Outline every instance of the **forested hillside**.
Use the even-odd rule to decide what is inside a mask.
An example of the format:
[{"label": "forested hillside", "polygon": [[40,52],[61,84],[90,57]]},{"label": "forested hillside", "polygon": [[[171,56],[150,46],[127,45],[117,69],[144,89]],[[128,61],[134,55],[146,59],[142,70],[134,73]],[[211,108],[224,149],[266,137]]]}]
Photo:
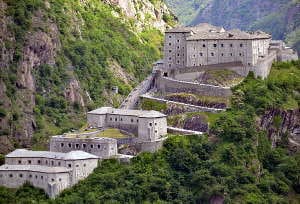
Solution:
[{"label": "forested hillside", "polygon": [[168,4],[178,16],[180,21],[185,24],[197,24],[203,22],[207,22],[218,26],[222,26],[227,29],[238,28],[245,30],[257,30],[259,29],[271,33],[274,39],[285,39],[288,45],[293,47],[300,51],[300,31],[299,33],[300,25],[300,0],[230,0],[226,1],[220,0],[189,0],[185,1],[169,0],[165,0]]},{"label": "forested hillside", "polygon": [[[97,106],[104,105],[118,106],[131,89],[150,72],[153,62],[161,57],[162,35],[164,29],[175,23],[173,16],[162,1],[148,1],[138,2],[133,0],[123,1],[119,5],[118,1],[106,1],[90,0],[86,1],[48,0],[0,0],[0,48],[1,54],[0,67],[0,153],[6,153],[16,147],[30,147],[32,143],[41,144],[50,135],[58,134],[68,130],[81,126],[84,119],[83,113],[87,110]],[[119,89],[119,93],[115,95],[112,89],[116,85]],[[46,148],[39,145],[33,148]]]},{"label": "forested hillside", "polygon": [[[208,203],[212,201],[231,203],[299,203],[300,197],[300,155],[291,153],[287,149],[287,139],[283,136],[272,149],[271,143],[264,129],[259,126],[259,121],[264,113],[271,109],[285,110],[290,109],[299,109],[300,101],[299,93],[300,89],[300,61],[290,63],[279,63],[274,65],[270,76],[267,80],[255,79],[251,73],[245,81],[233,90],[232,105],[231,109],[221,114],[212,126],[211,133],[207,136],[171,136],[165,143],[163,149],[154,154],[144,153],[133,159],[131,164],[125,165],[113,160],[104,161],[89,177],[72,188],[64,191],[54,202],[47,199],[44,193],[27,185],[17,190],[11,190],[4,188],[0,188],[0,203],[87,203]],[[274,126],[279,128],[282,123],[279,119],[273,119]]]}]

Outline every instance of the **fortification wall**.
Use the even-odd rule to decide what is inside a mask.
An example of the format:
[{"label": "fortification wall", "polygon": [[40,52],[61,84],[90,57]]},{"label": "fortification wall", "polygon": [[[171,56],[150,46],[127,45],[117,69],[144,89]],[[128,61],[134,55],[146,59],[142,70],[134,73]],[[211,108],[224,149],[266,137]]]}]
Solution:
[{"label": "fortification wall", "polygon": [[162,139],[160,140],[148,142],[144,142],[136,143],[135,146],[139,153],[140,152],[152,152],[152,153],[157,151],[162,148],[163,144],[163,143],[165,139]]},{"label": "fortification wall", "polygon": [[178,80],[166,77],[160,77],[158,81],[157,88],[164,93],[181,93],[181,92],[197,94],[207,96],[228,97],[232,95],[232,91],[231,91],[230,87],[223,87],[211,85],[203,84],[196,83]]},{"label": "fortification wall", "polygon": [[49,173],[37,172],[21,170],[16,171],[12,170],[7,170],[3,171],[0,171],[0,185],[3,186],[10,188],[17,188],[21,186],[27,182],[31,183],[34,187],[40,188],[44,190],[49,196],[49,197],[53,198],[61,192],[61,191],[70,186],[70,176],[68,172],[56,173]]},{"label": "fortification wall", "polygon": [[271,50],[273,51],[270,51],[269,55],[268,55],[264,58],[259,61],[258,62],[254,67],[252,67],[250,71],[253,71],[256,77],[260,77],[264,79],[265,78],[269,75],[272,65],[273,62],[277,61],[277,54],[275,50]]},{"label": "fortification wall", "polygon": [[98,156],[102,158],[108,158],[117,154],[117,142],[116,140],[111,138],[108,140],[105,138],[88,139],[74,138],[67,138],[55,136],[51,138],[50,143],[50,151],[58,152],[62,152],[66,153],[75,150],[81,150]]}]

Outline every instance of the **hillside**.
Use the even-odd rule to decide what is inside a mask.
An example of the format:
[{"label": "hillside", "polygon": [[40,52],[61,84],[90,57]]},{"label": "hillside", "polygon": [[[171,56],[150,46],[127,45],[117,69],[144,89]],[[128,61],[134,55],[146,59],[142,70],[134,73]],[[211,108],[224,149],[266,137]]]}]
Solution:
[{"label": "hillside", "polygon": [[197,24],[203,22],[207,22],[218,26],[222,26],[226,29],[239,28],[243,30],[257,30],[259,29],[271,33],[274,39],[285,39],[289,46],[293,46],[300,52],[299,42],[300,40],[299,31],[300,27],[300,4],[299,0],[266,0],[262,1],[256,0],[231,0],[227,1],[217,0],[199,0],[187,1],[165,0],[178,16],[180,21],[185,24]]},{"label": "hillside", "polygon": [[[154,154],[144,153],[133,159],[131,164],[120,164],[114,160],[104,161],[88,178],[62,193],[59,197],[51,201],[47,198],[43,192],[28,185],[16,190],[0,187],[0,203],[113,203],[210,203],[214,201],[229,203],[299,203],[300,196],[300,155],[291,153],[287,149],[286,135],[291,134],[290,130],[282,125],[286,124],[282,117],[268,118],[278,136],[274,147],[268,138],[268,134],[259,122],[270,109],[283,111],[294,110],[299,112],[300,100],[299,96],[300,88],[299,80],[300,72],[300,61],[290,63],[278,63],[274,65],[270,75],[267,80],[255,79],[251,73],[242,83],[233,89],[232,107],[227,111],[220,114],[213,124],[210,134],[205,136],[171,136],[164,144],[163,149]],[[277,131],[284,128],[285,132]]]},{"label": "hillside", "polygon": [[[162,1],[146,1],[140,2],[135,0],[119,1],[96,1],[92,0],[84,1],[77,0],[73,1],[62,0],[58,1],[26,0],[0,0],[0,48],[1,52],[0,67],[0,153],[5,153],[17,147],[29,147],[33,144],[46,144],[47,136],[61,133],[65,131],[82,125],[83,113],[87,110],[97,106],[104,105],[118,106],[132,88],[150,72],[153,62],[161,57],[160,49],[162,45],[162,33],[166,28],[175,23],[173,16]],[[112,90],[116,85],[120,92],[116,95]],[[45,148],[39,145],[33,148]]]}]

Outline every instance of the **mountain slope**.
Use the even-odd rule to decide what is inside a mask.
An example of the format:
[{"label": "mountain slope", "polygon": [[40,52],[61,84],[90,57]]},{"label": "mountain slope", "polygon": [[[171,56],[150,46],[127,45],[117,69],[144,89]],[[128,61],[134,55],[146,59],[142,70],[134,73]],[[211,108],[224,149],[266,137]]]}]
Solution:
[{"label": "mountain slope", "polygon": [[[50,0],[46,1],[38,0],[13,0],[0,0],[0,23],[1,27],[0,34],[1,65],[0,76],[0,136],[0,152],[6,152],[18,146],[30,147],[32,143],[32,136],[35,135],[33,142],[40,143],[47,140],[47,136],[65,131],[82,125],[85,110],[102,105],[112,105],[117,106],[133,87],[150,72],[152,63],[161,56],[160,48],[162,44],[162,31],[172,23],[174,23],[173,16],[161,1],[152,2],[147,0],[140,3],[134,0],[127,0],[128,4],[133,5],[136,9],[132,16],[125,12],[123,5],[118,1],[100,1],[92,0],[84,1]],[[114,94],[112,90],[113,86],[118,86],[120,94]],[[34,148],[44,148],[38,146]]]}]

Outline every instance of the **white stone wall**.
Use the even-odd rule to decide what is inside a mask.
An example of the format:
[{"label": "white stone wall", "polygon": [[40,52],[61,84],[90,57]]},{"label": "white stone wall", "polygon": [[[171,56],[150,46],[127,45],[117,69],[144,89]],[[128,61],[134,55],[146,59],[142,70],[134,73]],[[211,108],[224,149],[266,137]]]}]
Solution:
[{"label": "white stone wall", "polygon": [[77,183],[79,181],[85,178],[91,173],[92,173],[95,168],[97,167],[98,163],[98,159],[90,159],[86,160],[78,160],[68,161],[66,162],[67,166],[67,168],[72,168],[71,177],[71,181],[69,182],[73,185]]},{"label": "white stone wall", "polygon": [[87,114],[87,118],[88,126],[100,128],[102,128],[106,127],[106,114],[102,115],[91,114]]},{"label": "white stone wall", "polygon": [[21,186],[25,183],[28,182],[32,184],[34,186],[42,189],[52,198],[59,194],[62,190],[70,186],[70,177],[69,173],[66,172],[62,173],[44,173],[40,172],[24,171],[12,171],[6,170],[8,171],[0,171],[0,185],[3,186],[10,188],[17,188]]},{"label": "white stone wall", "polygon": [[191,41],[187,41],[187,65],[188,67],[208,65],[216,64],[221,63],[238,62],[242,62],[245,66],[249,66],[253,63],[252,58],[252,52],[250,51],[252,48],[252,44],[250,40],[195,40]]},{"label": "white stone wall", "polygon": [[11,165],[35,165],[52,166],[60,166],[64,167],[66,166],[66,162],[64,160],[58,159],[42,158],[7,158],[6,156],[5,161],[5,163]]},{"label": "white stone wall", "polygon": [[109,139],[109,140],[98,138],[92,139],[94,138],[88,139],[74,138],[52,137],[50,141],[50,151],[58,152],[62,152],[66,153],[71,151],[80,150],[93,154],[105,159],[112,157],[110,156],[115,156],[117,153],[117,140],[110,138]]}]

